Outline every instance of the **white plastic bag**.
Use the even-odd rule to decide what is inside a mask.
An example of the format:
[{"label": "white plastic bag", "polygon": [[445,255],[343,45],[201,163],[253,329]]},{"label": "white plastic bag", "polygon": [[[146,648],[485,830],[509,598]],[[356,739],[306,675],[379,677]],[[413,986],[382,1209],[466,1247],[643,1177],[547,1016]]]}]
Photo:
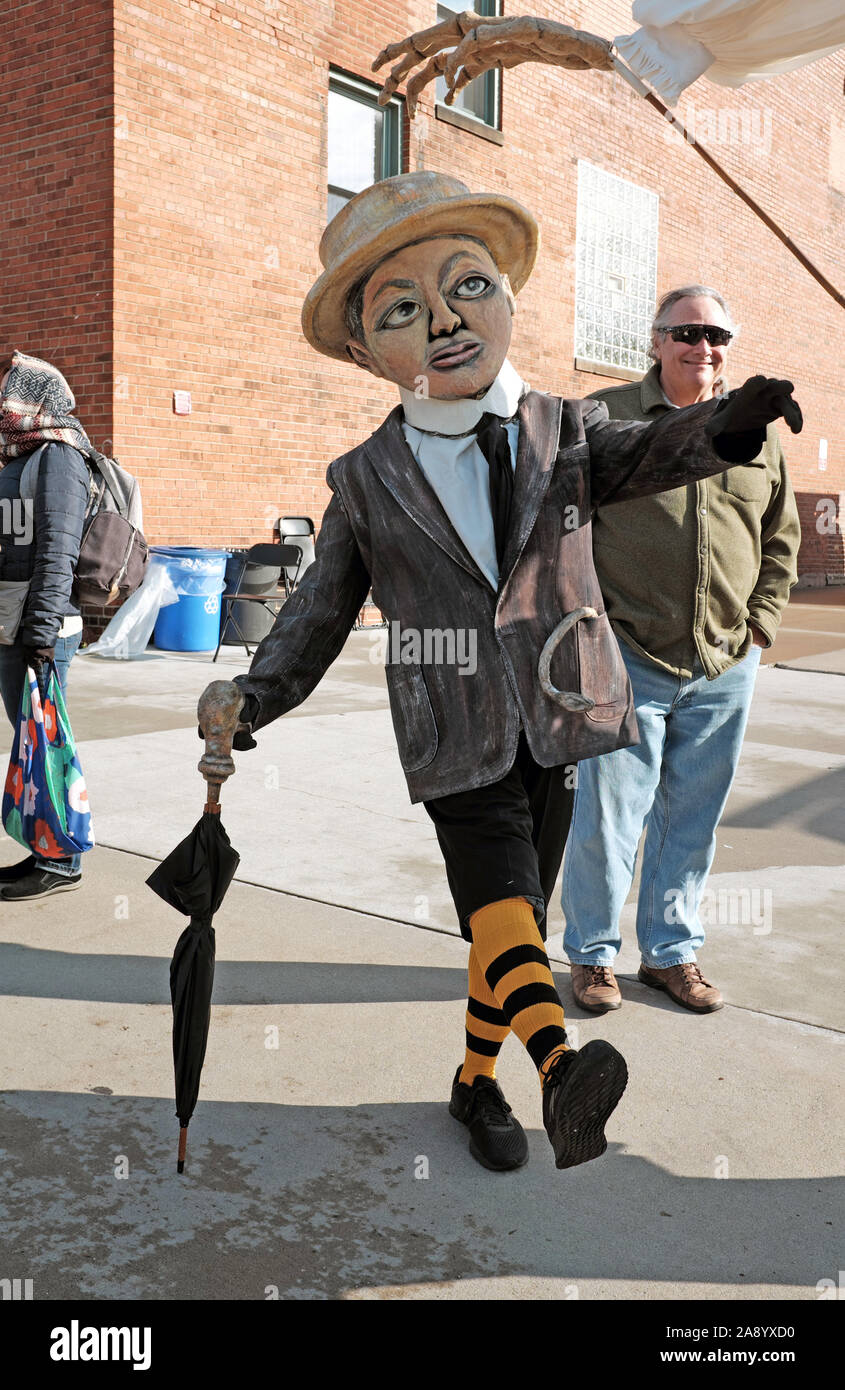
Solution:
[{"label": "white plastic bag", "polygon": [[141,656],[149,643],[160,608],[177,602],[179,597],[171,579],[164,558],[153,554],[144,581],[132,596],[122,605],[96,643],[86,648],[80,655],[93,655],[115,659],[130,659]]}]

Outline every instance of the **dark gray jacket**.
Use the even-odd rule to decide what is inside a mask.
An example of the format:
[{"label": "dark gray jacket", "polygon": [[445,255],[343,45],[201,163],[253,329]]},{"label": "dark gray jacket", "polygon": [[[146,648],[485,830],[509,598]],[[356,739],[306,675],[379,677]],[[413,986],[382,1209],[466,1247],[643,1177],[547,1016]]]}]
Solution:
[{"label": "dark gray jacket", "polygon": [[[53,441],[43,448],[36,491],[32,504],[20,500],[20,478],[31,453],[12,460],[0,470],[0,579],[10,581],[30,580],[30,588],[16,642],[30,647],[53,646],[66,616],[80,612],[71,595],[89,489],[89,471],[81,453],[73,446]],[[24,507],[30,508],[28,519]]]},{"label": "dark gray jacket", "polygon": [[[726,464],[702,429],[718,405],[715,401],[671,412],[649,424],[610,422],[602,402],[562,400],[532,391],[522,401],[511,525],[497,593],[459,539],[405,441],[398,407],[369,439],[331,464],[326,479],[333,493],[317,541],[316,560],[255,653],[249,672],[234,679],[259,705],[254,730],[303,702],[340,652],[370,586],[376,606],[405,633],[462,629],[475,636],[478,669],[471,675],[442,660],[392,661],[385,669],[397,742],[412,801],[417,802],[488,784],[502,777],[513,764],[521,725],[536,762],[545,767],[571,763],[639,741],[627,673],[606,615],[592,559],[591,516],[595,505],[628,500],[722,471]],[[537,671],[542,647],[563,616],[582,606],[595,608],[599,616],[579,622],[558,647],[550,668],[557,689],[585,692],[597,703],[586,714],[567,711],[541,691]]]}]

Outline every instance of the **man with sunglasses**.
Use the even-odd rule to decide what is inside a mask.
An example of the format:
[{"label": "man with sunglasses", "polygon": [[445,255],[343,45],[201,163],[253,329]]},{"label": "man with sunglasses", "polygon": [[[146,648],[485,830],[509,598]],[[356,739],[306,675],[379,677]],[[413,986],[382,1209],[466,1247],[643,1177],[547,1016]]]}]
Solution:
[{"label": "man with sunglasses", "polygon": [[[631,680],[641,743],[581,762],[563,877],[564,940],[577,1002],[596,1014],[618,1008],[623,1000],[612,968],[621,943],[619,918],[633,880],[640,835],[645,825],[636,925],[641,961],[638,978],[693,1012],[710,1013],[724,1005],[720,991],[703,977],[695,956],[705,940],[698,909],[715,850],[715,834],[736,770],[762,647],[771,646],[795,579],[801,524],[776,429],[770,424],[763,449],[753,461],[728,468],[721,474],[630,502],[625,508],[599,507],[593,519],[593,552],[603,597]],[[605,403],[611,419],[647,421],[726,392],[725,363],[734,330],[725,302],[716,290],[694,284],[670,292],[662,298],[652,326],[652,368],[640,382],[600,390],[591,397]]]}]

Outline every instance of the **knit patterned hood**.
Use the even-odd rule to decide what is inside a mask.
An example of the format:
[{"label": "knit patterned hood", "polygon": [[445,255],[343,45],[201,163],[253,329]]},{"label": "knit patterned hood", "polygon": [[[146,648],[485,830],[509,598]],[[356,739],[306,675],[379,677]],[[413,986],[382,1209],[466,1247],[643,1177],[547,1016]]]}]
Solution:
[{"label": "knit patterned hood", "polygon": [[96,461],[98,456],[81,424],[74,416],[75,398],[67,382],[59,370],[47,362],[14,350],[7,382],[0,399],[0,461],[4,465],[14,458],[27,454],[48,441],[62,442],[76,447],[86,458]]}]

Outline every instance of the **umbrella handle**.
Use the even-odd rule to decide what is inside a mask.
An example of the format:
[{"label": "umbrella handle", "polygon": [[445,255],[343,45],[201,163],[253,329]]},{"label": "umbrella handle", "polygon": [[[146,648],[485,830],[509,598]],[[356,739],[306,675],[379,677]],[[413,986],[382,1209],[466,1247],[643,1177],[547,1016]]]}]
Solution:
[{"label": "umbrella handle", "polygon": [[208,784],[206,811],[219,812],[219,798],[221,785],[235,770],[235,763],[231,756],[232,742],[239,723],[239,714],[244,702],[244,695],[233,681],[213,681],[201,695],[197,709],[198,720],[205,739],[206,750],[198,765],[198,769]]}]

